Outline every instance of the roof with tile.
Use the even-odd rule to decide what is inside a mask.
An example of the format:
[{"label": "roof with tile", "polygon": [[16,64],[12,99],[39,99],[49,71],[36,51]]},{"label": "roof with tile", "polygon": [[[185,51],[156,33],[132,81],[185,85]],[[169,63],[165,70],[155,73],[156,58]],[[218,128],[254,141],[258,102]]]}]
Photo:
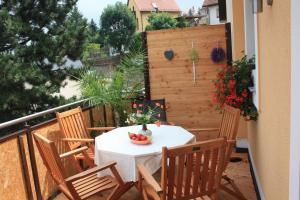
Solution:
[{"label": "roof with tile", "polygon": [[179,7],[176,2],[176,0],[134,0],[138,10],[141,11],[151,11],[155,10],[156,5],[159,11],[172,12],[179,12],[181,11]]},{"label": "roof with tile", "polygon": [[214,5],[218,5],[218,0],[205,0],[202,6],[205,7],[213,6]]}]

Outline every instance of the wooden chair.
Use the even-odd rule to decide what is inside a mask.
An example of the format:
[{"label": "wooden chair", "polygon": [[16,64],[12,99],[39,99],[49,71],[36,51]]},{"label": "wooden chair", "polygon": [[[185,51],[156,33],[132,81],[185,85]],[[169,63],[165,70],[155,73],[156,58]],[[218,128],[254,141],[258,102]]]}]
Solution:
[{"label": "wooden chair", "polygon": [[[226,105],[224,109],[221,121],[220,126],[219,128],[213,128],[187,129],[191,132],[215,131],[218,131],[218,136],[219,138],[223,138],[223,137],[227,138],[227,145],[226,149],[225,160],[224,171],[225,171],[230,161],[232,152],[235,147],[236,143],[236,139],[239,125],[240,115],[240,110]],[[232,188],[232,189],[225,184],[221,184],[221,189],[241,200],[246,200],[246,199],[232,179],[225,173],[224,172],[222,177]]]},{"label": "wooden chair", "polygon": [[[144,200],[148,200],[150,198],[156,200],[179,200],[196,199],[194,198],[205,200],[216,199],[218,195],[218,191],[220,183],[224,165],[226,141],[222,138],[218,139],[186,145],[169,149],[165,147],[162,150],[161,184],[158,184],[156,181],[143,165],[138,165],[139,175],[139,188],[143,196]],[[193,156],[196,155],[196,163],[193,162]],[[146,184],[142,187],[142,180],[145,180]]]},{"label": "wooden chair", "polygon": [[[110,195],[107,199],[110,200],[118,199],[122,194],[128,190],[132,186],[128,183],[124,183],[117,170],[115,166],[117,162],[110,162],[105,165],[92,168],[85,171],[72,176],[67,176],[67,172],[62,163],[61,159],[77,154],[86,152],[89,149],[85,146],[60,155],[59,154],[55,145],[53,141],[51,141],[44,137],[34,132],[33,136],[40,154],[47,169],[55,181],[58,185],[59,189],[63,192],[68,199],[73,200],[80,200],[89,198],[89,197],[106,190],[113,189],[112,193]],[[110,176],[98,177],[98,172],[105,170],[106,169],[110,169],[114,177]]]},{"label": "wooden chair", "polygon": [[102,132],[109,131],[115,128],[116,127],[98,127],[88,128],[86,127],[82,111],[80,107],[76,107],[78,108],[73,109],[60,113],[56,113],[58,124],[59,122],[60,129],[62,132],[65,138],[61,139],[64,141],[68,143],[70,147],[71,150],[74,150],[80,147],[82,146],[80,145],[85,145],[89,146],[89,149],[87,155],[79,154],[75,155],[75,159],[79,161],[80,160],[84,160],[89,167],[93,167],[94,165],[93,158],[94,160],[94,139],[90,137],[90,132],[88,131],[97,131]]}]

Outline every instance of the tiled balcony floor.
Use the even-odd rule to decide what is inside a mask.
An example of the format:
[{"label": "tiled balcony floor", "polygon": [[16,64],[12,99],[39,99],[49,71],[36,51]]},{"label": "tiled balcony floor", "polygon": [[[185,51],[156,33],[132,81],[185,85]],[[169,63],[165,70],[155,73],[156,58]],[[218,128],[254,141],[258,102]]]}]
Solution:
[{"label": "tiled balcony floor", "polygon": [[[248,161],[247,154],[245,153],[242,154],[238,153],[240,154],[235,154],[232,156],[237,156],[242,158],[243,160],[242,162],[234,163],[230,163],[228,167],[226,172],[230,177],[234,178],[235,182],[238,186],[247,199],[248,200],[257,200],[256,195],[253,184]],[[135,187],[133,187],[133,188],[123,195],[120,199],[121,200],[142,200],[142,198],[139,194]],[[236,200],[235,198],[226,193],[222,191],[220,193],[220,200]],[[88,200],[105,200],[110,191],[108,191],[102,196],[97,195],[93,197],[92,197]],[[61,194],[54,199],[56,200],[67,200],[67,198],[62,194]],[[154,175],[159,178],[160,173],[161,172],[159,172]]]}]

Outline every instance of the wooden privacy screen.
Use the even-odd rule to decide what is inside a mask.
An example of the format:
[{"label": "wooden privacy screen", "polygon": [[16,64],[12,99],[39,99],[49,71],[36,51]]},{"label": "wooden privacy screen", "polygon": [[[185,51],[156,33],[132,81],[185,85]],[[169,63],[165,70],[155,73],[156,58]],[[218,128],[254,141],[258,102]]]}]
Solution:
[{"label": "wooden privacy screen", "polygon": [[[222,47],[226,53],[226,24],[221,25],[207,26],[170,30],[151,31],[147,33],[147,42],[149,69],[150,89],[151,99],[158,99],[165,98],[167,106],[167,115],[168,121],[171,121],[178,125],[190,128],[197,127],[216,127],[219,125],[221,116],[215,109],[211,102],[212,98],[213,84],[212,80],[216,78],[217,71],[221,66],[225,66],[227,62],[227,56],[221,63],[215,64],[211,59],[211,53],[214,47]],[[195,64],[195,83],[194,76],[193,63],[191,58],[192,46],[194,42],[194,47],[198,54],[199,60]],[[174,51],[174,56],[172,60],[168,60],[165,56],[165,51]]]}]

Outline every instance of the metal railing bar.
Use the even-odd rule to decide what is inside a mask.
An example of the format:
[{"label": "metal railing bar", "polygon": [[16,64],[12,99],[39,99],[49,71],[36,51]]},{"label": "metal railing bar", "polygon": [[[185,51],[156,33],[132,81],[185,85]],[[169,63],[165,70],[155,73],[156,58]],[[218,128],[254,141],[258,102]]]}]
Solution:
[{"label": "metal railing bar", "polygon": [[31,132],[31,127],[27,125],[24,127],[26,128],[26,132],[28,148],[30,160],[32,172],[36,194],[36,196],[37,200],[42,200],[41,188],[40,187],[39,179],[37,167],[36,161],[34,148],[32,135]]},{"label": "metal railing bar", "polygon": [[4,142],[9,140],[14,139],[19,135],[21,135],[25,134],[25,129],[22,129],[20,130],[7,135],[5,135],[1,137],[0,138],[0,144]]},{"label": "metal railing bar", "polygon": [[19,135],[18,136],[18,146],[21,163],[22,172],[25,183],[26,184],[24,184],[27,195],[27,199],[29,200],[33,200],[33,194],[31,186],[30,177],[28,166],[26,159],[25,149],[24,145],[23,136]]},{"label": "metal railing bar", "polygon": [[89,99],[83,99],[85,100],[80,100],[75,102],[64,105],[50,109],[36,113],[26,116],[13,120],[5,122],[0,124],[0,129],[1,129],[18,124],[25,122],[38,117],[44,116],[44,115],[52,113],[68,107],[70,107],[84,102],[88,100]]},{"label": "metal railing bar", "polygon": [[[11,139],[13,139],[19,136],[20,135],[24,135],[26,131],[25,129],[21,129],[21,130],[15,132],[2,136],[0,136],[0,144]],[[43,126],[51,124],[56,122],[57,121],[56,118],[55,118],[48,120],[44,122],[42,122],[31,127],[32,132],[33,131]],[[89,106],[82,109],[84,111],[94,108],[94,106]]]}]

